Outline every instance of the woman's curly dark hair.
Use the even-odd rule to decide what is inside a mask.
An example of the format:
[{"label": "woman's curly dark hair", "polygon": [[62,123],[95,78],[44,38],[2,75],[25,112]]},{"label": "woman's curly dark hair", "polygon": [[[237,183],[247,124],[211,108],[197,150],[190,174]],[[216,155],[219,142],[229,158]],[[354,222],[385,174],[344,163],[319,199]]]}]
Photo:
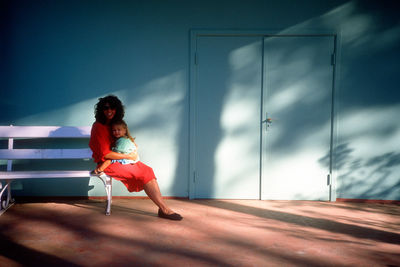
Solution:
[{"label": "woman's curly dark hair", "polygon": [[116,113],[111,122],[115,121],[119,121],[123,119],[125,113],[124,108],[121,101],[116,96],[112,95],[108,95],[108,96],[101,98],[99,98],[99,102],[95,105],[95,110],[94,112],[96,121],[105,124],[107,123],[107,119],[104,114],[104,108],[107,103],[111,107],[116,109]]}]

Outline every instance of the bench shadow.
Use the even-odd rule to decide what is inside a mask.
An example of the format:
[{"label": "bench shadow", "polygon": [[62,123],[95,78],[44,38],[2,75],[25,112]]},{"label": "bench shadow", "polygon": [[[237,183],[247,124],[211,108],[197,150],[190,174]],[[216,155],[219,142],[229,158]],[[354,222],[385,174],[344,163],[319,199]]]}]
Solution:
[{"label": "bench shadow", "polygon": [[[106,200],[94,200],[90,199],[84,202],[76,203],[64,202],[60,201],[59,203],[63,203],[72,205],[80,208],[92,210],[101,210],[102,213],[104,213],[105,206],[106,204]],[[129,214],[141,215],[153,217],[158,217],[156,213],[154,212],[149,212],[142,210],[131,208],[113,204],[111,208],[111,214],[114,212]]]},{"label": "bench shadow", "polygon": [[[68,199],[65,197],[25,197],[21,196],[15,198],[16,203],[22,204],[25,203],[54,203],[70,205],[84,209],[91,210],[95,210],[100,213],[104,213],[106,208],[107,200],[101,198],[97,199],[93,199],[86,197],[68,197]],[[157,217],[156,212],[149,212],[137,209],[127,207],[119,205],[113,204],[111,208],[111,212],[115,211],[116,212],[124,213],[129,214],[144,215],[146,216]]]},{"label": "bench shadow", "polygon": [[[60,232],[66,232],[80,237],[79,242],[89,242],[94,239],[99,240],[107,240],[108,244],[99,243],[99,246],[111,246],[114,244],[123,245],[130,247],[134,250],[139,248],[158,254],[170,254],[173,258],[178,256],[198,261],[203,263],[207,266],[231,266],[224,261],[225,260],[201,251],[194,251],[187,247],[183,247],[167,246],[162,243],[156,242],[152,239],[146,240],[135,238],[129,235],[123,236],[118,236],[111,233],[99,231],[91,227],[92,223],[98,223],[100,217],[96,216],[86,216],[81,214],[79,218],[72,218],[57,210],[53,210],[47,213],[38,213],[34,211],[20,212],[18,210],[12,212],[13,220],[28,220],[34,225],[39,225],[43,222],[58,227]],[[9,223],[4,223],[0,229],[0,255],[13,260],[25,266],[81,266],[55,256],[50,255],[35,250],[19,244],[6,234],[6,233],[14,227]],[[118,257],[113,259],[113,266],[159,266],[153,264],[151,259],[144,256],[136,257],[135,254],[118,254]],[[148,233],[150,236],[154,234],[153,228],[143,227],[143,221],[141,224],[143,233]],[[117,220],[125,217],[133,218],[129,213],[127,217],[120,213]],[[154,219],[146,218],[145,221],[154,222]],[[134,216],[134,220],[140,221],[143,219]],[[151,213],[139,211],[142,214],[148,215]],[[81,224],[84,217],[86,224]],[[132,209],[126,209],[135,212],[138,210]],[[113,218],[103,216],[108,220]]]}]

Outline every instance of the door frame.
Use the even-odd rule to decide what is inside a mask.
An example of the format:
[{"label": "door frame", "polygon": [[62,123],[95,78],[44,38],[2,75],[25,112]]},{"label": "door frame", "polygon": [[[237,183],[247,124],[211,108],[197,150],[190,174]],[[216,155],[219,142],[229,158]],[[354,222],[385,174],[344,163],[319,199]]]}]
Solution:
[{"label": "door frame", "polygon": [[[298,29],[294,28],[281,31],[259,30],[220,30],[216,29],[204,30],[194,29],[190,30],[189,59],[189,140],[188,193],[189,199],[195,198],[196,160],[196,147],[195,143],[196,137],[196,96],[197,72],[196,66],[197,64],[197,38],[202,37],[234,36],[241,37],[247,36],[272,37],[284,37],[330,36],[334,38],[334,57],[332,86],[331,111],[331,124],[329,172],[330,176],[329,201],[336,201],[337,173],[335,166],[336,162],[335,149],[338,145],[338,111],[337,113],[338,100],[339,76],[341,52],[340,46],[341,42],[341,33],[331,29],[320,30],[304,29]],[[261,85],[260,114],[260,151],[263,145],[262,140],[262,134],[263,128],[261,124],[263,111],[263,92],[264,82],[263,80]],[[259,194],[261,201],[263,198],[262,190],[264,183],[264,178],[262,174],[262,153],[260,153],[260,165],[259,173],[260,181]]]}]

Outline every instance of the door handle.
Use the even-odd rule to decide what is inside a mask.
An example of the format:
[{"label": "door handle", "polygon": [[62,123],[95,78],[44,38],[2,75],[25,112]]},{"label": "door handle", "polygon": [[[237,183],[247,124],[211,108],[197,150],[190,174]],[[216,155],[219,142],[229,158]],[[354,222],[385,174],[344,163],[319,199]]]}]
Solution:
[{"label": "door handle", "polygon": [[266,123],[266,130],[268,130],[268,129],[271,125],[273,121],[273,119],[268,116],[268,113],[266,113],[266,115],[265,120],[261,121],[264,123]]}]

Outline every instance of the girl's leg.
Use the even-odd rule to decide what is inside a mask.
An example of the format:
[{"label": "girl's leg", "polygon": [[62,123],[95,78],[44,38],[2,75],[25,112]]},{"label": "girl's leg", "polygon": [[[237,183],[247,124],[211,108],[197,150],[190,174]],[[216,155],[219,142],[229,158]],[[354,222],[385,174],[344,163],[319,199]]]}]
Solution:
[{"label": "girl's leg", "polygon": [[156,179],[152,179],[152,180],[145,184],[144,186],[144,190],[149,197],[163,212],[164,213],[169,215],[170,214],[174,213],[166,204],[163,199],[157,182]]}]

